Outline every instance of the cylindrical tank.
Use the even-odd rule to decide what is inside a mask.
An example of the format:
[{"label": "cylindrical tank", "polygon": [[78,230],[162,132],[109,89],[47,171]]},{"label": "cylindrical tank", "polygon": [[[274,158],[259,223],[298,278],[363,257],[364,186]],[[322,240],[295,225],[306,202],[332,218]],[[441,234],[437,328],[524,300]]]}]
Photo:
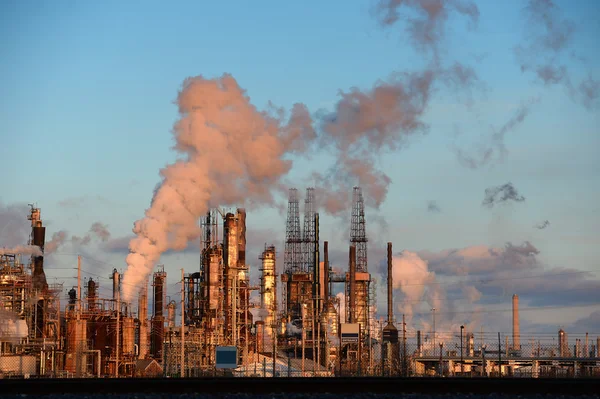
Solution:
[{"label": "cylindrical tank", "polygon": [[[78,349],[83,350],[87,350],[87,321],[82,319],[79,320],[75,319],[69,319],[67,323],[67,353],[75,353]],[[81,344],[81,347],[78,346]]]},{"label": "cylindrical tank", "polygon": [[97,284],[91,277],[88,281],[87,288],[88,310],[90,311],[94,311],[96,307],[97,291]]},{"label": "cylindrical tank", "polygon": [[211,310],[218,309],[219,301],[219,292],[220,288],[219,284],[220,264],[220,258],[219,254],[217,250],[212,250],[210,254],[209,267],[208,280],[209,290],[209,307]]},{"label": "cylindrical tank", "polygon": [[167,311],[168,327],[170,328],[174,328],[175,326],[176,310],[176,306],[177,306],[175,301],[171,301],[167,306]]},{"label": "cylindrical tank", "polygon": [[257,321],[256,324],[256,341],[257,351],[258,353],[262,353],[264,349],[264,342],[265,336],[264,329],[265,331],[264,325],[265,325],[263,321]]},{"label": "cylindrical tank", "polygon": [[274,246],[270,246],[264,250],[260,259],[262,260],[261,296],[261,308],[267,312],[267,314],[264,320],[269,335],[272,335],[272,326],[276,312],[277,305],[276,300],[276,255]]},{"label": "cylindrical tank", "polygon": [[121,320],[123,321],[122,350],[124,355],[129,355],[133,354],[134,350],[135,338],[135,330],[134,319],[130,317],[125,317]]}]

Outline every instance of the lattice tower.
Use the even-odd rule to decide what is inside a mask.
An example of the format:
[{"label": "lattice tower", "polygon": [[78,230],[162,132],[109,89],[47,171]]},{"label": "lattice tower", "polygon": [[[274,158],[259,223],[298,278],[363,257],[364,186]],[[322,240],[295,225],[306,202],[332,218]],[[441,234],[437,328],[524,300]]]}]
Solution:
[{"label": "lattice tower", "polygon": [[368,272],[367,245],[366,229],[363,194],[360,187],[353,187],[353,203],[351,223],[350,241],[352,245],[356,247],[356,272]]},{"label": "lattice tower", "polygon": [[302,261],[302,242],[299,212],[299,205],[297,189],[289,189],[289,195],[288,210],[286,226],[286,237],[284,257],[284,273],[295,273],[301,271]]},{"label": "lattice tower", "polygon": [[307,188],[304,209],[304,224],[302,250],[302,272],[312,272],[314,268],[314,256],[316,236],[315,221],[314,188]]}]

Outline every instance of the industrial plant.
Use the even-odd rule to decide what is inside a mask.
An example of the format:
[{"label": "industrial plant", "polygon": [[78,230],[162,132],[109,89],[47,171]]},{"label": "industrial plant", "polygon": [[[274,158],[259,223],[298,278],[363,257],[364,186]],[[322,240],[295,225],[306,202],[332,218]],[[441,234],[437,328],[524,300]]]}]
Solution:
[{"label": "industrial plant", "polygon": [[[600,376],[600,337],[577,338],[573,347],[562,329],[557,333],[556,345],[522,344],[519,323],[519,297],[512,296],[512,334],[489,341],[462,326],[452,339],[436,341],[435,320],[433,331],[418,331],[394,316],[392,243],[387,243],[387,319],[378,321],[376,314],[376,281],[369,272],[365,208],[361,189],[354,186],[347,252],[349,261],[342,267],[333,268],[329,260],[329,243],[320,236],[320,224],[313,187],[305,191],[302,224],[299,195],[296,189],[289,190],[284,249],[266,242],[259,257],[260,285],[250,284],[250,269],[247,257],[246,210],[241,208],[230,212],[212,208],[201,220],[200,266],[192,272],[181,270],[179,292],[166,295],[167,274],[163,265],[158,265],[140,290],[135,304],[121,300],[122,274],[115,268],[112,273],[112,296],[105,298],[99,295],[97,278],[81,279],[81,257],[78,266],[77,286],[73,288],[47,283],[44,267],[45,230],[39,208],[32,206],[28,218],[31,222],[30,246],[39,248],[32,254],[1,252],[0,259],[0,377],[193,377],[218,375],[275,377],[361,375],[400,376],[432,375],[531,376]],[[259,300],[250,300],[254,291]],[[68,300],[60,303],[66,292]]]}]

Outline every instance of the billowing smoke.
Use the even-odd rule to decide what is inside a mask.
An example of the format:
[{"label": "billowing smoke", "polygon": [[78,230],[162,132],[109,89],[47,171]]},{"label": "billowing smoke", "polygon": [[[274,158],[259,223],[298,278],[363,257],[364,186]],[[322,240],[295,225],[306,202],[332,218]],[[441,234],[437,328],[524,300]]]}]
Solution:
[{"label": "billowing smoke", "polygon": [[503,185],[489,188],[485,189],[485,196],[482,205],[491,208],[495,205],[509,201],[521,202],[525,201],[525,197],[519,194],[518,192],[512,184],[509,182]]},{"label": "billowing smoke", "polygon": [[441,288],[439,284],[435,284],[436,277],[434,272],[429,271],[427,262],[420,258],[418,254],[410,251],[403,251],[400,255],[393,257],[393,285],[394,289],[399,289],[403,295],[396,301],[397,305],[397,309],[406,315],[408,322],[412,319],[415,308],[419,308],[423,297],[425,296],[428,303],[433,307],[440,308]]},{"label": "billowing smoke", "polygon": [[5,205],[0,201],[0,244],[9,247],[13,247],[21,245],[26,242],[30,232],[30,228],[27,222],[26,216],[29,214],[29,210],[26,204],[17,204]]},{"label": "billowing smoke", "polygon": [[29,245],[22,246],[18,246],[10,248],[0,248],[0,255],[11,254],[31,255],[38,256],[42,256],[42,252],[39,246]]},{"label": "billowing smoke", "polygon": [[28,328],[26,320],[21,320],[17,314],[13,312],[2,309],[0,309],[0,338],[4,341],[8,341],[16,343],[20,341],[21,338],[27,337],[28,333]]},{"label": "billowing smoke", "polygon": [[291,169],[292,161],[285,158],[292,153],[300,153],[315,134],[304,106],[300,104],[293,106],[288,124],[283,122],[281,111],[274,116],[256,109],[248,97],[231,75],[226,74],[219,78],[207,80],[201,76],[186,79],[177,99],[180,116],[173,129],[175,144],[174,148],[181,156],[179,160],[161,170],[162,181],[155,191],[150,208],[146,210],[144,218],[136,222],[133,230],[136,236],[129,244],[130,253],[126,259],[128,266],[123,278],[123,294],[126,301],[131,301],[140,283],[145,281],[163,252],[170,249],[183,250],[189,242],[200,235],[197,219],[205,214],[211,206],[246,205],[273,203],[273,191],[279,187],[281,178]]},{"label": "billowing smoke", "polygon": [[439,206],[436,201],[432,200],[427,202],[427,211],[431,213],[439,213],[441,212],[441,208]]},{"label": "billowing smoke", "polygon": [[45,254],[51,254],[56,251],[59,247],[65,243],[67,239],[67,232],[63,230],[53,233],[51,240],[46,242],[44,249]]},{"label": "billowing smoke", "polygon": [[383,0],[376,5],[375,10],[380,25],[385,28],[404,22],[411,42],[417,52],[425,56],[427,66],[418,72],[394,72],[388,80],[380,80],[370,89],[365,91],[355,88],[340,92],[340,98],[333,112],[319,116],[322,148],[332,148],[336,159],[335,165],[325,173],[314,173],[313,179],[322,183],[317,188],[327,196],[322,205],[327,212],[338,216],[350,207],[349,187],[359,185],[364,189],[366,205],[378,208],[385,199],[392,179],[379,168],[378,161],[381,154],[399,150],[408,144],[408,139],[412,136],[425,133],[428,127],[421,118],[426,111],[437,83],[456,89],[468,88],[478,80],[473,69],[456,62],[448,66],[443,63],[440,49],[446,35],[446,24],[451,14],[455,13],[468,17],[470,22],[475,24],[480,13],[474,3],[458,1],[439,2],[408,0]]},{"label": "billowing smoke", "polygon": [[550,224],[551,223],[547,220],[543,220],[545,221],[539,223],[534,226],[536,229],[540,229],[541,230],[547,228]]},{"label": "billowing smoke", "polygon": [[562,17],[560,9],[556,6],[552,0],[529,0],[527,6],[523,9],[526,20],[525,41],[515,48],[515,54],[523,72],[531,72],[545,85],[552,85],[561,84],[565,86],[573,99],[580,102],[589,109],[593,108],[597,104],[600,88],[600,83],[592,77],[590,71],[586,79],[581,80],[579,84],[575,83],[565,63],[565,58],[575,58],[570,48],[573,37],[576,31],[576,26],[574,22]]}]

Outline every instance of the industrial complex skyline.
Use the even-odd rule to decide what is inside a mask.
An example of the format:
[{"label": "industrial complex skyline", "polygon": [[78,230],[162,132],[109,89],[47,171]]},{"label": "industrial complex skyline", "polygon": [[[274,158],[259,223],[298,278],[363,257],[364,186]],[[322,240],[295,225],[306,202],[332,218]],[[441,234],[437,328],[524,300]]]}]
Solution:
[{"label": "industrial complex skyline", "polygon": [[[246,256],[251,285],[258,285],[264,245],[276,247],[277,275],[283,274],[289,189],[297,188],[303,216],[306,188],[314,188],[314,208],[319,215],[320,241],[329,241],[328,258],[334,273],[347,272],[354,186],[363,188],[369,272],[376,281],[376,317],[386,319],[387,242],[393,243],[394,315],[398,321],[405,314],[408,329],[430,331],[433,312],[439,332],[455,332],[462,324],[473,330],[511,332],[513,295],[520,297],[520,333],[556,334],[560,327],[571,333],[600,333],[600,221],[598,75],[600,56],[594,38],[600,34],[600,27],[592,17],[600,11],[597,2],[538,1],[476,2],[406,2],[382,1],[359,4],[343,2],[266,3],[258,10],[242,1],[225,6],[182,2],[167,10],[154,3],[139,10],[133,4],[32,4],[25,2],[1,5],[0,52],[10,61],[0,66],[0,85],[7,92],[0,100],[0,139],[4,150],[0,162],[0,250],[27,244],[30,231],[28,202],[42,209],[46,228],[45,268],[48,281],[64,282],[65,293],[75,284],[77,255],[82,255],[83,276],[99,281],[101,296],[111,296],[110,274],[115,267],[127,277],[133,223],[143,218],[152,201],[169,215],[174,198],[159,198],[162,178],[172,177],[171,190],[188,197],[191,219],[164,219],[165,246],[151,253],[167,273],[167,295],[179,296],[180,268],[191,274],[200,269],[200,217],[217,206],[230,213],[245,207]],[[195,128],[201,120],[223,127],[219,133]],[[178,160],[187,160],[188,169],[164,169]],[[225,137],[236,139],[221,145],[209,141]],[[142,242],[136,252],[147,256]],[[182,194],[182,175],[189,190]],[[157,235],[143,236],[155,244]],[[228,106],[241,112],[231,116]]]}]

